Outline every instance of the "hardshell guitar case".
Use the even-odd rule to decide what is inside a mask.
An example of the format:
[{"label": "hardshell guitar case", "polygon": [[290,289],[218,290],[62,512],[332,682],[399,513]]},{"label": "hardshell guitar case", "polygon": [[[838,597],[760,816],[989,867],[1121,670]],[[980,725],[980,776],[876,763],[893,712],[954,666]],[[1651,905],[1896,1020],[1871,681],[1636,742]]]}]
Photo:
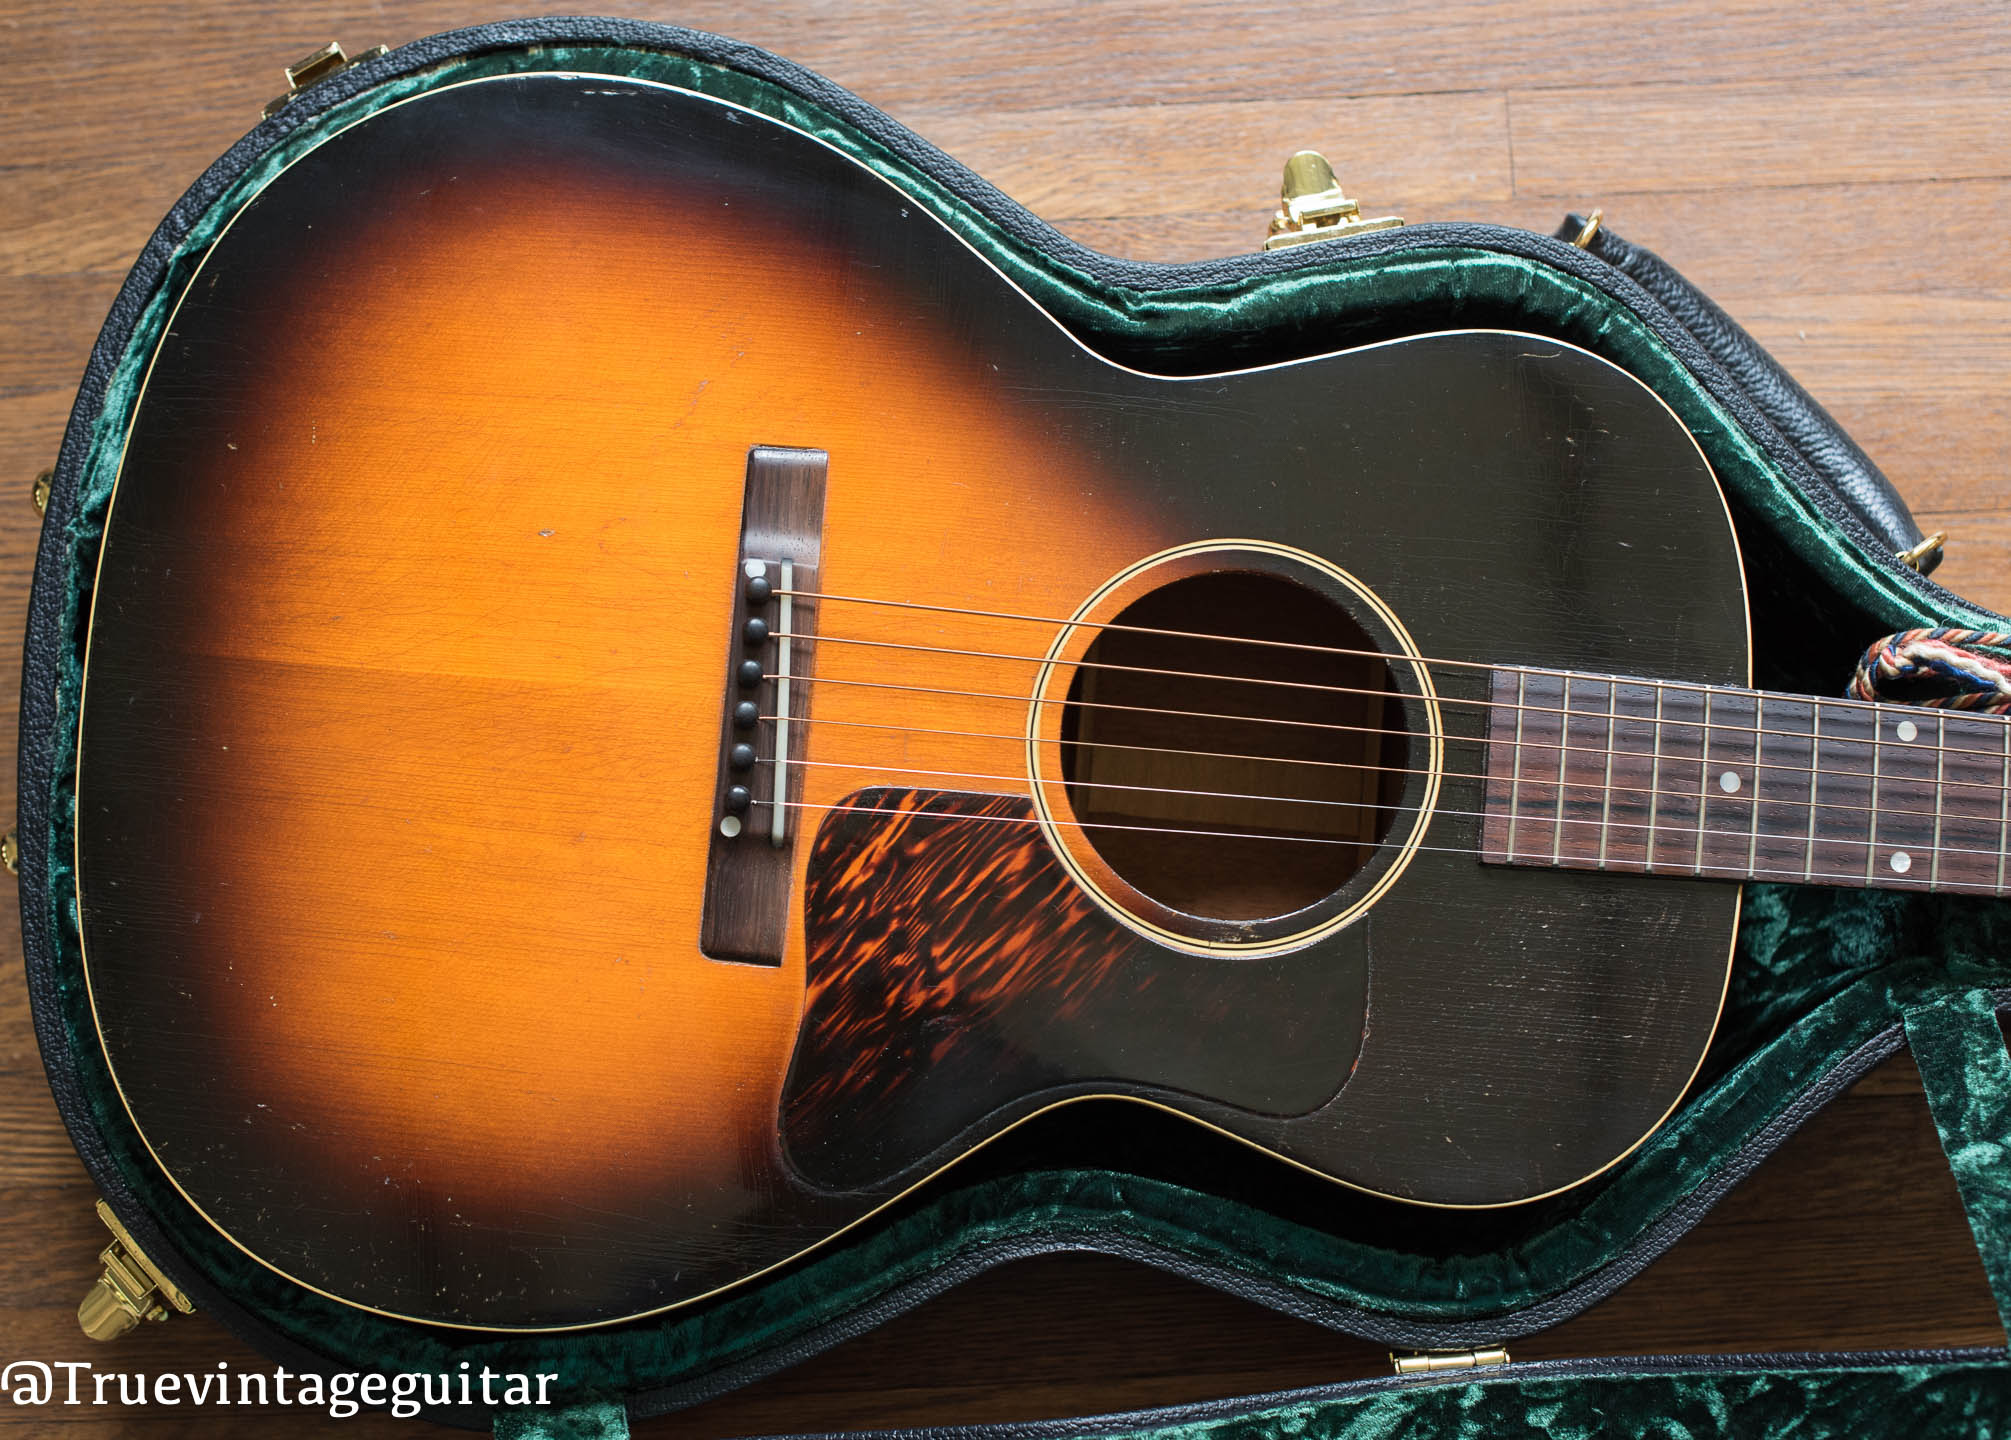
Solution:
[{"label": "hardshell guitar case", "polygon": [[[501,23],[445,34],[352,64],[300,89],[202,175],[161,224],[125,282],[90,359],[56,466],[36,566],[22,682],[19,885],[34,1022],[52,1088],[77,1150],[136,1247],[204,1312],[275,1360],[300,1370],[438,1372],[467,1363],[560,1376],[548,1410],[450,1409],[431,1418],[509,1435],[624,1434],[628,1420],[693,1405],[817,1352],[1007,1259],[1066,1248],[1125,1256],[1405,1352],[1499,1346],[1579,1313],[1621,1285],[1677,1240],[1816,1110],[1901,1046],[1911,1046],[2001,1314],[2011,1317],[2011,1069],[1996,1012],[2011,1000],[2011,911],[1998,899],[1750,884],[1724,1013],[1706,1062],[1677,1113],[1630,1157],[1586,1185],[1508,1211],[1436,1212],[1427,1226],[1395,1206],[1245,1157],[1232,1166],[1177,1124],[1129,1120],[1114,1139],[1077,1113],[993,1147],[862,1230],[792,1266],[695,1305],[603,1329],[503,1334],[435,1327],[356,1309],[291,1283],[234,1248],[166,1182],[116,1096],[84,992],[73,867],[76,739],[94,572],[124,437],[172,308],[207,248],[261,187],[299,158],[384,109],[462,83],[556,71],[589,86],[637,83],[697,92],[809,134],[874,172],[962,238],[1089,348],[1140,371],[1192,374],[1260,364],[1428,331],[1490,327],[1552,336],[1592,351],[1640,378],[1684,421],[1723,485],[1746,561],[1757,686],[1832,696],[1871,640],[1912,627],[2011,628],[1900,562],[1922,536],[1873,463],[1736,324],[1655,257],[1575,215],[1553,237],[1482,224],[1427,223],[1195,265],[1125,263],[1074,244],[941,152],[840,88],[771,54],[705,34],[643,23],[573,18]],[[1463,1435],[1525,1433],[1967,1435],[2011,1426],[2011,1367],[2001,1349],[1582,1360],[1368,1382],[1149,1413],[985,1430],[984,1435]]]}]

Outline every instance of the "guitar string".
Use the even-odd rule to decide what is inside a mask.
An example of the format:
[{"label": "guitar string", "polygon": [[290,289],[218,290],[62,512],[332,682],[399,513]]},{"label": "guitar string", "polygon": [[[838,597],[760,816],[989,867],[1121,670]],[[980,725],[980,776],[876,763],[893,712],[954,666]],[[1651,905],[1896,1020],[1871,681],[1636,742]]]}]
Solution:
[{"label": "guitar string", "polygon": [[[1380,650],[1330,646],[1086,620],[1068,620],[959,607],[841,595],[826,592],[777,588],[771,593],[816,600],[1072,628],[1086,628],[1228,644],[1249,645],[1407,664],[1422,669],[1440,667],[1521,674],[1596,683],[1610,681],[1667,692],[1674,691],[1711,696],[1740,695],[1786,703],[1820,705],[1831,711],[1844,710],[1888,716],[1894,709],[1920,714],[1920,709],[1891,702],[1867,702],[1844,697],[1799,696],[1740,687],[1629,676],[1611,676],[1539,666],[1393,654]],[[2003,717],[1969,711],[1937,712],[1974,720],[1995,721]],[[1745,727],[1676,720],[1670,723],[1706,724],[1750,734],[1755,732]],[[1765,732],[1799,739],[1803,732]],[[800,639],[815,640],[815,635],[802,635]],[[1966,753],[1957,747],[1938,747]],[[1869,737],[1856,743],[1874,743]]]},{"label": "guitar string", "polygon": [[[1344,761],[1142,745],[1106,741],[1058,740],[1055,745],[1247,761],[1263,764],[1286,764],[1423,777],[1435,773],[1426,767],[1385,765],[1375,761]],[[1712,797],[1706,787],[1693,791],[1634,785],[1616,785],[1607,780],[1563,780],[1563,788],[1649,797],[1651,807],[1662,799],[1695,800],[1701,795],[1714,803],[1752,803],[1839,810],[1859,815],[1867,814],[1866,806],[1843,801],[1771,797],[1756,792],[1734,799],[1735,791]],[[823,724],[1004,741],[1024,746],[1026,736],[1007,733],[945,730],[791,715],[791,724]],[[1285,803],[1354,805],[1361,802],[1329,801],[1292,795],[1212,791],[1159,786],[1123,786],[1115,788],[1213,798],[1271,801]],[[884,770],[896,774],[956,773],[903,768],[907,762],[819,762],[791,760],[790,765],[846,764],[848,768]],[[1881,805],[1879,815],[1980,822],[1985,818]],[[1652,752],[1618,749],[1609,753],[1639,760],[1659,759],[1666,765],[1703,764],[1700,757],[1656,755]],[[1443,767],[1437,772],[1442,779],[1509,782],[1510,777]],[[1446,735],[1447,744],[1518,744],[1511,738]],[[1559,786],[1557,779],[1528,777],[1516,783],[1524,787]],[[1519,748],[1558,751],[1557,744],[1525,739]],[[1032,779],[1022,772],[968,777],[1023,781]],[[1879,778],[1887,784],[1927,778],[1882,774]],[[1607,756],[1607,750],[1566,747],[1571,752]],[[1107,782],[1049,781],[1045,783],[1093,784],[1103,788]],[[773,763],[774,756],[758,756],[758,763]],[[1409,735],[1404,731],[1370,731],[1374,733]],[[1797,772],[1821,777],[1834,772]],[[777,718],[766,713],[758,718],[765,722]]]},{"label": "guitar string", "polygon": [[[1261,685],[1335,694],[1400,697],[1407,693],[1376,688],[1132,665],[1102,661],[1049,661],[1047,657],[921,645],[856,637],[790,632],[771,632],[768,639],[788,639],[800,643],[824,643],[1036,664],[1052,664],[1067,670],[1092,669],[1159,675],[1192,680]],[[1463,705],[1483,709],[1605,718],[1646,725],[1683,725],[1702,730],[1720,730],[1747,736],[1810,739],[1813,732],[1789,731],[1678,717],[1635,716],[1622,713],[1549,706],[1441,694],[1435,697],[1442,703]],[[1582,684],[1601,684],[1656,689],[1672,682],[1523,667],[1485,667],[1509,674],[1536,674]],[[1779,703],[1862,706],[1862,702],[1784,695],[1734,687],[1704,688],[1712,696],[1753,696],[1757,702],[1772,697]],[[1903,745],[1918,753],[1980,754],[1964,747],[1873,737],[1831,736],[1833,743]],[[1369,651],[1334,651],[1338,654],[1406,661],[1421,666],[1436,664],[1478,665],[1478,662],[1433,662]],[[1879,709],[1881,716],[1898,712],[1903,721],[1922,714],[1921,707],[1897,705]],[[992,692],[940,691],[944,694],[990,697]],[[1836,774],[1856,774],[1870,779],[1870,772],[1832,771]],[[1235,637],[1194,636],[1235,642]],[[1978,716],[1962,711],[1962,718],[1998,719]],[[1318,724],[1314,722],[1276,721],[1281,724]],[[793,677],[815,684],[814,677]],[[1206,712],[1162,711],[1169,714]],[[1951,782],[1980,785],[1986,782]],[[1047,700],[1040,703],[1072,703]],[[1756,703],[1756,717],[1762,707]]]},{"label": "guitar string", "polygon": [[[1821,871],[1779,872],[1794,884],[1836,879],[1856,887],[1897,887],[1942,891],[1959,890],[1994,895],[1999,893],[1992,882],[1936,879],[1927,885],[1895,878],[1904,872],[1866,874],[1860,869],[1839,872]],[[858,813],[925,821],[998,823],[1038,827],[1038,817],[895,809],[886,806],[787,801],[784,808],[802,811]],[[1209,839],[1246,839],[1285,844],[1318,844],[1376,849],[1382,842],[1255,834],[1068,820],[1054,823],[1078,829],[1106,829],[1193,835]],[[1653,874],[1674,878],[1764,879],[1759,867],[1702,862],[1641,871],[1616,865],[1606,866],[1608,872]],[[1484,848],[1420,845],[1409,847],[1418,852],[1467,856],[1487,854]],[[1597,867],[1550,863],[1517,867],[1577,870],[1591,870]],[[1931,857],[1936,847],[1918,847],[1918,854]]]},{"label": "guitar string", "polygon": [[[764,671],[763,681],[787,680],[793,686],[822,685],[936,695],[952,698],[1006,701],[1018,705],[1055,705],[1292,728],[1380,735],[1410,735],[1411,731],[1386,727],[1132,705],[1115,702],[1032,696],[1018,693],[965,690],[828,676],[781,675]],[[1764,730],[1748,727],[1713,725],[1673,718],[1628,717],[1597,710],[1575,710],[1438,696],[1440,703],[1455,701],[1488,709],[1562,715],[1583,720],[1631,721],[1657,727],[1658,750],[1662,726],[1684,726],[1696,732],[1715,727],[1744,737],[1797,739],[1833,745],[1889,746],[1908,754],[1978,756],[1984,752],[1955,747],[1904,742]],[[1751,765],[1755,771],[1770,769],[1838,778],[1905,779],[1909,777],[1837,769],[1817,770],[1819,757],[1812,743],[1810,764],[1792,765],[1755,759],[1738,759],[1731,769]],[[2001,796],[2009,788],[2005,782],[1942,780],[1937,791],[1959,787]],[[1561,748],[1541,741],[1491,737],[1467,737],[1480,743],[1518,745],[1524,748]],[[1642,752],[1615,751],[1609,746],[1561,746],[1568,753],[1599,755]],[[1407,698],[1403,692],[1336,687],[1349,693],[1390,698]],[[1671,756],[1665,758],[1683,763],[1691,757]],[[1560,727],[1568,738],[1568,725]],[[1929,814],[1933,812],[1885,812]],[[1765,747],[1755,744],[1756,753]]]},{"label": "guitar string", "polygon": [[[1565,706],[1543,706],[1507,700],[1479,700],[1470,696],[1436,696],[1437,702],[1486,710],[1511,710],[1520,714],[1544,714],[1655,726],[1686,726],[1692,730],[1717,730],[1742,736],[1773,736],[1779,740],[1815,740],[1814,730],[1769,730],[1763,726],[1743,726],[1708,720],[1684,720],[1679,716],[1633,716],[1612,710],[1574,710],[1569,707],[1569,689]],[[1406,730],[1391,730],[1382,726],[1352,726],[1317,720],[1279,720],[1262,716],[1233,716],[1205,710],[1169,710],[1160,706],[1138,706],[1062,698],[1037,698],[989,690],[945,690],[887,684],[887,690],[924,690],[929,694],[986,700],[1019,700],[1024,704],[1072,704],[1092,708],[1185,716],[1199,720],[1252,720],[1258,724],[1277,724],[1325,730],[1359,730],[1376,734],[1411,734]],[[1051,662],[1067,670],[1115,670],[1148,676],[1171,676],[1177,680],[1211,680],[1225,684],[1275,686],[1341,696],[1380,696],[1403,699],[1407,692],[1363,686],[1331,686],[1308,680],[1274,680],[1268,676],[1229,676],[1201,670],[1167,670],[1161,666],[1128,666],[1105,660],[1077,660],[1073,662]],[[770,640],[839,646],[856,646],[942,656],[963,656],[977,660],[1007,660],[1040,666],[1051,663],[1043,656],[1016,656],[988,650],[952,650],[943,646],[917,646],[893,640],[860,640],[851,636],[812,636],[795,632],[771,632]],[[1883,740],[1877,736],[1821,736],[1831,744],[1897,745],[1915,754],[1982,754],[1979,750],[1935,742],[1928,744],[1915,740]],[[1565,676],[1584,684],[1612,684],[1609,678],[1542,669],[1541,676]],[[1950,780],[1946,783],[2000,791],[2006,783],[1987,780]],[[1809,766],[1755,760],[1760,769],[1807,771]],[[1834,776],[1857,776],[1863,780],[1881,779],[1868,770],[1832,770],[1823,771]],[[1760,690],[1713,690],[1712,695],[1765,696]],[[1894,706],[1906,722],[1922,710],[1916,706]],[[1795,704],[1829,704],[1824,699],[1783,696]],[[794,684],[818,684],[818,676],[789,676]],[[862,686],[876,683],[834,678],[828,683]],[[1621,683],[1650,688],[1660,682],[1617,679]],[[1600,746],[1568,746],[1592,754],[1606,754]],[[775,674],[762,674],[762,680],[777,680]]]},{"label": "guitar string", "polygon": [[[1871,853],[1884,849],[1922,855],[1975,855],[1996,859],[2001,849],[1977,849],[1933,842],[1925,845],[1871,844],[1869,838],[1841,840],[1817,836],[1810,843],[1805,831],[1799,829],[1793,834],[1759,829],[1757,814],[1752,827],[1729,830],[1705,829],[1705,805],[1778,803],[1712,795],[1700,795],[1698,822],[1687,826],[1658,815],[1654,822],[1575,817],[1555,813],[1545,816],[1520,816],[1516,822],[1533,826],[1564,825],[1595,825],[1610,833],[1612,829],[1657,830],[1669,833],[1756,842],[1764,840],[1794,840],[1812,854],[1812,844],[1870,845]],[[1186,790],[1105,782],[1076,782],[1046,778],[1035,783],[1052,786],[1112,789],[1194,797],[1269,800],[1292,804],[1329,806],[1355,811],[1414,811],[1416,807],[1399,802],[1347,801]],[[907,768],[847,762],[790,760],[790,766],[868,771],[893,770],[893,781],[905,781],[917,777],[1029,782],[1032,776]],[[1172,832],[1285,842],[1310,841],[1314,843],[1380,845],[1382,841],[1336,840],[1287,833],[1226,835],[1216,830]],[[1507,818],[1495,812],[1463,810],[1432,806],[1430,815],[1480,819]],[[1547,780],[1534,783],[1559,790],[1599,790],[1593,783],[1562,784]],[[1058,824],[1101,825],[1105,823],[1055,819]],[[763,757],[758,763],[774,765],[774,757]],[[1991,827],[2002,829],[1997,820],[1990,820]],[[1156,830],[1160,827],[1124,827]],[[1449,853],[1481,853],[1455,850]],[[1567,798],[1560,796],[1560,809]]]}]

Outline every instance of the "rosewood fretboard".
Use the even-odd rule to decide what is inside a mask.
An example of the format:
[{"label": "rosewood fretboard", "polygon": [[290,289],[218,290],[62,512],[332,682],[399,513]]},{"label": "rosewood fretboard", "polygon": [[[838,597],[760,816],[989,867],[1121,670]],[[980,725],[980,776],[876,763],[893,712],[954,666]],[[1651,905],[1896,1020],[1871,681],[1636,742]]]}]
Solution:
[{"label": "rosewood fretboard", "polygon": [[2007,894],[2006,849],[2011,837],[2011,724],[2002,718],[1928,709],[1533,670],[1500,670],[1492,674],[1483,859],[1494,863],[1803,883]]}]

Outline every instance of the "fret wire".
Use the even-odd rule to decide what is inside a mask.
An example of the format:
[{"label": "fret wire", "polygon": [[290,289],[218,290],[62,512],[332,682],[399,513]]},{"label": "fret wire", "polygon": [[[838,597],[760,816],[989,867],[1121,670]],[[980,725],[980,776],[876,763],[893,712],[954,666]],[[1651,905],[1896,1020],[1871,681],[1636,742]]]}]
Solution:
[{"label": "fret wire", "polygon": [[1995,890],[2001,895],[2005,889],[2005,869],[2007,853],[2011,853],[2011,724],[2003,728],[2003,761],[2000,770],[2005,782],[2000,791],[2000,842]]},{"label": "fret wire", "polygon": [[1747,867],[1749,872],[1756,871],[1761,782],[1759,767],[1762,761],[1763,747],[1761,726],[1764,698],[1756,692],[1754,711],[1754,748],[1753,752],[1754,774],[1751,789],[1750,823]]},{"label": "fret wire", "polygon": [[1876,861],[1879,811],[1878,806],[1879,775],[1881,760],[1880,745],[1883,725],[1875,717],[1872,728],[1872,751],[1873,765],[1871,773],[1870,799],[1868,809],[1869,823],[1865,878],[1869,883],[1876,870]]},{"label": "fret wire", "polygon": [[1707,691],[1704,696],[1701,738],[1697,828],[1693,869],[1698,876],[1703,873],[1704,842],[1711,768],[1709,757],[1711,702],[1711,693]]},{"label": "fret wire", "polygon": [[1812,721],[1811,751],[1809,761],[1809,820],[1806,841],[1804,875],[1805,881],[1813,877],[1813,851],[1816,838],[1817,818],[1820,812],[1819,792],[1820,770],[1819,765],[1820,743],[1820,724],[1823,706],[1818,700],[1811,705]]},{"label": "fret wire", "polygon": [[1618,681],[1608,681],[1609,706],[1598,862],[1598,867],[1603,870],[1607,867],[1611,804],[1613,788],[1612,779],[1615,733],[1617,725],[1617,705]]},{"label": "fret wire", "polygon": [[[1517,701],[1515,737],[1515,750],[1511,785],[1510,810],[1507,834],[1507,856],[1511,862],[1515,854],[1515,839],[1523,756],[1524,699],[1526,694],[1527,672],[1517,675]],[[2011,736],[2011,727],[2007,727],[2007,736]]]},{"label": "fret wire", "polygon": [[[1799,698],[1766,694],[1755,715],[1755,762],[1777,766],[1770,781],[1763,772],[1756,774],[1753,822],[1747,838],[1752,871],[1773,879],[1793,882],[1810,869],[1807,821],[1813,809],[1810,803],[1811,768],[1807,753],[1796,758],[1796,746],[1813,748],[1812,707]],[[1774,736],[1775,762],[1765,762],[1769,736]],[[1803,720],[1811,722],[1811,729],[1796,728]]]},{"label": "fret wire", "polygon": [[1655,692],[1654,742],[1649,801],[1649,819],[1647,835],[1646,871],[1653,873],[1655,861],[1655,831],[1658,820],[1663,712],[1663,691],[1658,687]]},{"label": "fret wire", "polygon": [[1937,744],[1934,804],[1933,847],[1931,858],[1929,885],[1931,889],[1939,885],[1940,854],[1943,828],[1943,806],[1945,763],[1945,739],[1946,715],[1937,717]]},{"label": "fret wire", "polygon": [[1560,723],[1557,790],[1554,810],[1553,849],[1552,861],[1555,865],[1561,861],[1562,823],[1564,817],[1565,777],[1569,752],[1568,729],[1570,714],[1570,689],[1571,679],[1568,673],[1564,679],[1562,690],[1562,717]]}]

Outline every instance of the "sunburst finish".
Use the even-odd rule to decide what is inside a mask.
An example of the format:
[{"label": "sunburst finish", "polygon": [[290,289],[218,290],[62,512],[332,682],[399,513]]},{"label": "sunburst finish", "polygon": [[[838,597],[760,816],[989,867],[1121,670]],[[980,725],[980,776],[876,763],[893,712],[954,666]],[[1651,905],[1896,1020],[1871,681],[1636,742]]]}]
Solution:
[{"label": "sunburst finish", "polygon": [[[1726,684],[1747,678],[1738,557],[1708,470],[1675,420],[1634,381],[1580,351],[1527,336],[1453,334],[1212,379],[1140,376],[1088,352],[916,203],[808,136],[699,96],[625,81],[548,75],[474,83],[397,105],[323,145],[267,186],[220,238],[180,300],[129,436],[94,596],[78,776],[79,898],[93,1011],[124,1102],[161,1166],[201,1215],[277,1272],[350,1303],[435,1322],[496,1327],[585,1325],[691,1301],[814,1248],[1001,1128],[1071,1095],[1116,1092],[1167,1105],[1345,1183],[1437,1204],[1501,1204],[1573,1184],[1635,1145],[1676,1100],[1705,1047],[1722,993],[1737,887],[1485,870],[1473,858],[1477,720],[1447,711],[1448,750],[1398,792],[1419,850],[1351,923],[1277,956],[1161,949],[1077,890],[1056,917],[1126,946],[1122,988],[1097,993],[1113,1029],[1170,1016],[1156,1048],[1023,1021],[999,1096],[853,1137],[818,1077],[825,1164],[793,1164],[782,1124],[793,1057],[830,1055],[833,1034],[804,1039],[807,921],[798,903],[780,967],[713,962],[697,949],[745,458],[759,444],[829,452],[821,585],[831,594],[926,602],[937,610],[825,605],[822,633],[929,648],[819,647],[796,892],[873,911],[873,886],[912,878],[847,831],[844,874],[812,874],[822,810],[872,787],[985,794],[1028,813],[1027,712],[1056,624],[1141,559],[1195,542],[1244,540],[1315,553],[1380,597],[1426,656],[1561,665]],[[1046,902],[1010,915],[972,963],[1009,976]],[[1243,1021],[1272,1014],[1331,1024],[1286,1043]],[[882,1038],[859,1072],[932,1052]],[[1408,713],[1421,710],[1416,668],[1392,667]],[[1366,895],[1392,863],[1384,856],[1347,883]]]}]

